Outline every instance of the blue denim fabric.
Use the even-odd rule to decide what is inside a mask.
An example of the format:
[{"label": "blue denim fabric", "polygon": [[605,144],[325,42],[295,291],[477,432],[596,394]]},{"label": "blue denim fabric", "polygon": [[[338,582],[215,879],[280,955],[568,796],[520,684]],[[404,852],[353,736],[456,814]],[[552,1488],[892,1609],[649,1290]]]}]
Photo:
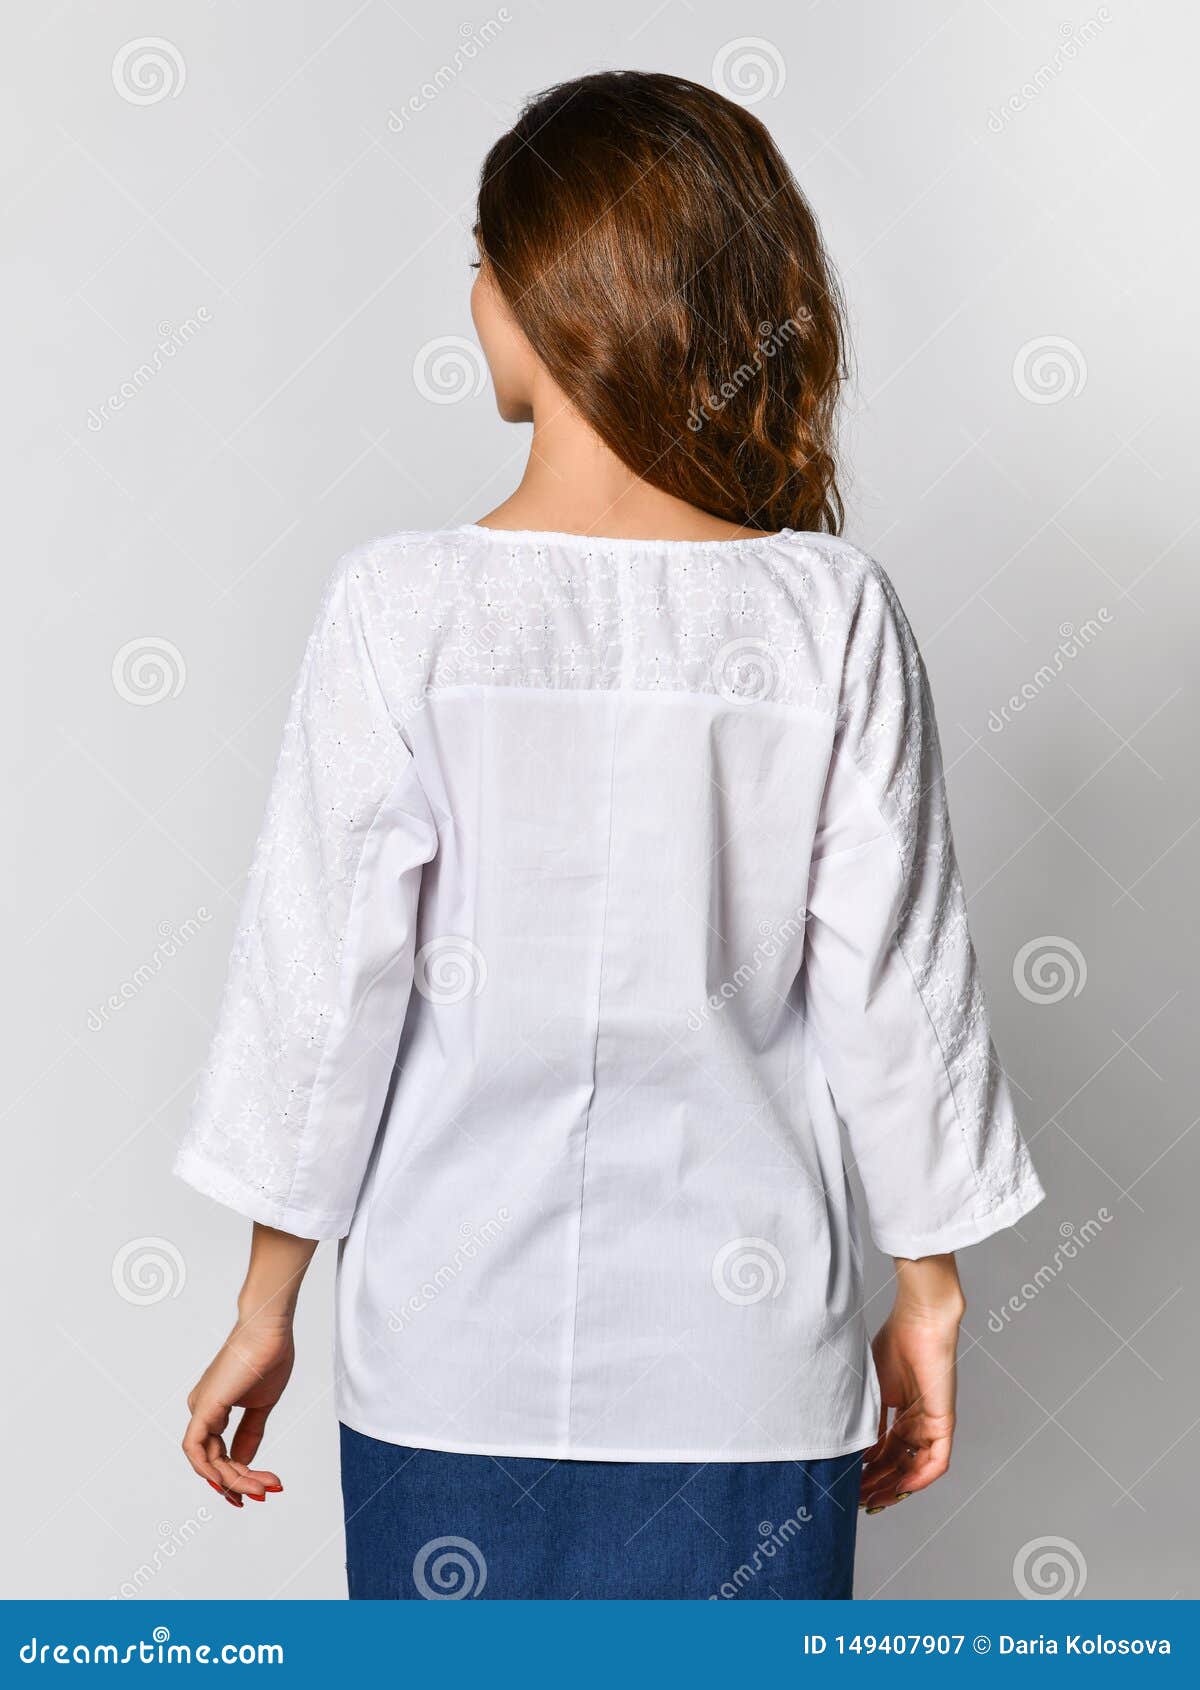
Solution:
[{"label": "blue denim fabric", "polygon": [[847,1599],[851,1597],[861,1454],[805,1462],[693,1463],[562,1461],[434,1452],[381,1442],[341,1426],[341,1452],[350,1599]]}]

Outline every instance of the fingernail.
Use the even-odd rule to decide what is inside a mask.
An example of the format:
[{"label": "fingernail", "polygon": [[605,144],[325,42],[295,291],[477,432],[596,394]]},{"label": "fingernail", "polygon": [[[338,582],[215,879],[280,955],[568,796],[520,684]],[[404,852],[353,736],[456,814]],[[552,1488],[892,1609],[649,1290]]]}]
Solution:
[{"label": "fingernail", "polygon": [[246,1500],[252,1500],[258,1502],[265,1502],[266,1498],[262,1495],[257,1495],[253,1493],[242,1493]]},{"label": "fingernail", "polygon": [[207,1483],[216,1491],[223,1494],[223,1487],[214,1481],[206,1480]]},{"label": "fingernail", "polygon": [[230,1504],[236,1508],[240,1508],[242,1505],[240,1500],[232,1495],[226,1493],[226,1499]]},{"label": "fingernail", "polygon": [[912,1493],[908,1491],[902,1491],[896,1493],[898,1501],[907,1499]]},{"label": "fingernail", "polygon": [[876,1514],[884,1510],[884,1505],[875,1505],[867,1507],[866,1511],[868,1515]]},{"label": "fingernail", "polygon": [[282,1484],[277,1485],[268,1485],[264,1486],[264,1490],[270,1493],[282,1492],[283,1488]]}]

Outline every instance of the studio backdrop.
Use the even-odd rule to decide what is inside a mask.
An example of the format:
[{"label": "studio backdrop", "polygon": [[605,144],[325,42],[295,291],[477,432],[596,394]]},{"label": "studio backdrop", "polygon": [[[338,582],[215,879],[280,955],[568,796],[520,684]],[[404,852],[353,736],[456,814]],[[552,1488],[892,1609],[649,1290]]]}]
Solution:
[{"label": "studio backdrop", "polygon": [[[481,157],[530,92],[593,68],[669,69],[743,101],[768,123],[818,213],[849,298],[857,358],[842,431],[850,470],[847,534],[889,568],[921,640],[938,703],[957,844],[999,1045],[1048,1197],[1019,1227],[963,1255],[967,1308],[955,1463],[930,1493],[862,1525],[858,1596],[1197,1597],[1196,1527],[1181,1492],[1196,1426],[1197,942],[1196,650],[1194,76],[1200,29],[1185,5],[918,4],[482,3],[469,17],[430,0],[274,0],[249,6],[161,0],[6,8],[6,711],[6,1450],[3,1593],[37,1597],[312,1597],[344,1594],[329,1337],[330,1248],[321,1249],[299,1320],[300,1362],[263,1452],[288,1478],[286,1498],[235,1515],[194,1477],[179,1454],[186,1394],[230,1319],[247,1225],[171,1179],[168,1169],[211,1034],[238,904],[292,683],[322,583],[339,555],[367,536],[476,518],[511,489],[527,434],[499,422],[468,312],[473,198]],[[884,1312],[891,1263],[871,1255],[873,1309]],[[513,1485],[512,1531],[537,1503]]]}]

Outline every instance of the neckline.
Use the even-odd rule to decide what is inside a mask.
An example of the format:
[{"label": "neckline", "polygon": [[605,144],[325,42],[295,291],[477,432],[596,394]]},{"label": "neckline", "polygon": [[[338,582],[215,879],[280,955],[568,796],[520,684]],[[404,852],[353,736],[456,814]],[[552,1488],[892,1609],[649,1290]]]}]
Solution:
[{"label": "neckline", "polygon": [[587,535],[566,531],[507,529],[490,527],[473,522],[455,525],[451,532],[485,536],[501,541],[583,545],[595,549],[609,549],[633,550],[640,549],[733,550],[754,546],[763,546],[790,538],[797,531],[787,528],[760,535],[729,539],[643,538]]}]

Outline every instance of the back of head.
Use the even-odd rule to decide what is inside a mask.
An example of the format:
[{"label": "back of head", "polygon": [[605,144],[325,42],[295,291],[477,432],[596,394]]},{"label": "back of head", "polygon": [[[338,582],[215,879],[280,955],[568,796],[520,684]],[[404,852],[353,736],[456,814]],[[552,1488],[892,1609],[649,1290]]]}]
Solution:
[{"label": "back of head", "polygon": [[664,74],[607,71],[556,86],[533,99],[488,154],[482,170],[476,230],[485,264],[516,322],[568,400],[616,455],[647,482],[723,518],[752,527],[839,530],[842,515],[834,451],[834,416],[845,365],[842,302],[811,210],[765,127],[745,109],[699,84]]}]

